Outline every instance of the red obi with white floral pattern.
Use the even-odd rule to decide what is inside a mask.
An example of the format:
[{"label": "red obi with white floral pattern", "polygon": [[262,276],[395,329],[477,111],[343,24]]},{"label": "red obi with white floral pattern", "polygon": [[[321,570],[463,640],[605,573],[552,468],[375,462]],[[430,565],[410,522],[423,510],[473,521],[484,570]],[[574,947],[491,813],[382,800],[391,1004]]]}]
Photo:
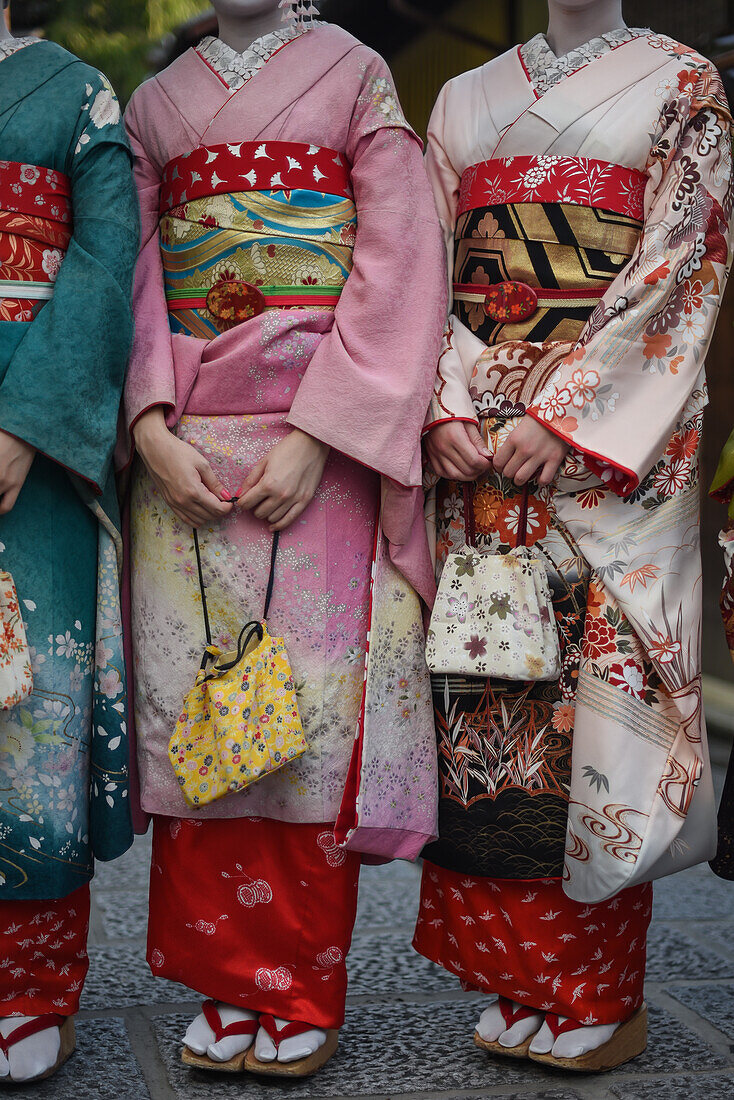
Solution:
[{"label": "red obi with white floral pattern", "polygon": [[0,160],[0,320],[15,321],[31,321],[53,293],[53,286],[70,241],[72,232],[71,182],[63,173],[46,167]]},{"label": "red obi with white floral pattern", "polygon": [[644,211],[643,200],[648,177],[645,173],[619,165],[582,157],[546,155],[523,155],[485,161],[469,166],[462,175],[458,213],[498,203],[559,202],[602,209],[642,220]]}]

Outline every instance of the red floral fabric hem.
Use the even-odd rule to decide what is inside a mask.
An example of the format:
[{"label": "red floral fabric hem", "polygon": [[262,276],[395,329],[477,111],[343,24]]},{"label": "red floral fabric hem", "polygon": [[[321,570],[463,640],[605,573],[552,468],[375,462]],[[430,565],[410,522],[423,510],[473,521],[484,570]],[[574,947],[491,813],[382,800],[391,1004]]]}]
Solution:
[{"label": "red floral fabric hem", "polygon": [[346,964],[356,912],[360,858],[336,846],[332,825],[294,824],[265,819],[188,820],[154,817],[147,960],[154,974],[183,984],[212,999],[324,1028],[338,1028],[343,1024],[347,983]]},{"label": "red floral fabric hem", "polygon": [[571,1018],[587,1025],[615,1023],[629,1018],[642,1003],[646,960],[646,942],[652,907],[652,884],[631,887],[605,902],[587,906],[565,896],[560,880],[497,880],[463,875],[426,862],[423,871],[420,909],[412,946],[422,955],[460,977],[464,988],[503,995],[521,1004]]},{"label": "red floral fabric hem", "polygon": [[86,947],[89,923],[90,899],[89,886],[85,885],[61,900],[0,901],[0,949],[3,961],[0,980],[0,1017],[54,1013],[65,1016],[74,1015],[78,1010],[81,993],[89,964]]}]

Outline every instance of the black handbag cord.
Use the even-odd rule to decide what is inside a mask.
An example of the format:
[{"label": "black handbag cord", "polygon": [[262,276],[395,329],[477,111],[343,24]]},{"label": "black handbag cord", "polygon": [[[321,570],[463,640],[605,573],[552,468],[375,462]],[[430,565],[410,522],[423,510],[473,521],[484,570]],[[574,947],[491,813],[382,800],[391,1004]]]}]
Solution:
[{"label": "black handbag cord", "polygon": [[[206,593],[206,586],[204,581],[200,547],[197,528],[193,528],[193,537],[201,596],[207,646],[212,646],[212,640]],[[274,588],[276,556],[279,543],[279,532],[275,531],[273,536],[270,563],[270,567],[263,614],[263,620],[267,618]]]}]

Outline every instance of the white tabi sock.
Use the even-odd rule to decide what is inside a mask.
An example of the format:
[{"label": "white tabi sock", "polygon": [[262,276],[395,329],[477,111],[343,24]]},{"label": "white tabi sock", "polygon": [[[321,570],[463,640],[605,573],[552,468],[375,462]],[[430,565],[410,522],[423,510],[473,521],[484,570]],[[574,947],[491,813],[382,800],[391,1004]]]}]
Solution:
[{"label": "white tabi sock", "polygon": [[[576,1058],[597,1049],[609,1040],[620,1025],[619,1023],[581,1027],[560,1035],[555,1040],[548,1024],[544,1022],[542,1027],[531,1043],[530,1049],[533,1053],[544,1054],[550,1053],[557,1058]],[[565,1023],[567,1018],[559,1017],[559,1023]]]},{"label": "white tabi sock", "polygon": [[[482,1039],[488,1042],[498,1042],[503,1046],[509,1048],[520,1045],[539,1030],[544,1020],[544,1014],[540,1012],[519,1020],[508,1029],[498,1000],[483,1011],[475,1029]],[[518,1003],[513,1001],[512,1006],[513,1012],[523,1007]]]},{"label": "white tabi sock", "polygon": [[[248,1050],[252,1044],[254,1038],[250,1035],[226,1036],[217,1043],[215,1034],[202,1012],[191,1022],[184,1038],[184,1044],[195,1054],[206,1055],[214,1061],[226,1062]],[[257,1013],[220,1002],[214,1002],[224,1027],[237,1022],[257,1020]]]},{"label": "white tabi sock", "polygon": [[[15,1082],[24,1082],[44,1074],[54,1066],[59,1056],[61,1043],[59,1028],[53,1026],[16,1043],[10,1048],[7,1059],[0,1053],[0,1076],[10,1079]],[[0,1034],[6,1039],[20,1026],[38,1018],[34,1016],[17,1016],[0,1019]]]},{"label": "white tabi sock", "polygon": [[[327,1037],[326,1031],[317,1028],[311,1029],[299,1035],[281,1041],[277,1050],[271,1038],[262,1026],[258,1032],[255,1042],[255,1055],[258,1060],[264,1062],[271,1062],[276,1060],[283,1063],[293,1062],[310,1056],[318,1051],[325,1044]],[[279,1033],[290,1022],[284,1019],[275,1017],[276,1028]]]}]

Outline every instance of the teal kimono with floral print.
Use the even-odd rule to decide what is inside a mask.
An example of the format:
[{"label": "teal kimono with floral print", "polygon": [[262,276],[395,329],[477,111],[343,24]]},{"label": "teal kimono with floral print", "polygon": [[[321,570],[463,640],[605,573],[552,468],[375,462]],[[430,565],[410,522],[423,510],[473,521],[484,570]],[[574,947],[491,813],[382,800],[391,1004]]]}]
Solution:
[{"label": "teal kimono with floral print", "polygon": [[[31,186],[60,172],[68,179],[73,223],[66,253],[43,253],[43,270],[55,275],[52,289],[25,320],[0,320],[0,429],[32,444],[38,452],[14,509],[0,517],[0,567],[14,577],[31,651],[34,683],[32,694],[14,708],[0,711],[0,900],[60,898],[88,882],[95,857],[110,860],[125,851],[132,841],[129,805],[126,700],[119,597],[120,525],[111,467],[121,389],[132,335],[129,299],[139,231],[130,155],[116,98],[105,77],[53,43],[27,39],[0,45],[0,170],[9,161],[22,166],[21,180]],[[0,219],[18,206],[0,190]],[[7,219],[0,221],[0,246],[10,240]]]}]

